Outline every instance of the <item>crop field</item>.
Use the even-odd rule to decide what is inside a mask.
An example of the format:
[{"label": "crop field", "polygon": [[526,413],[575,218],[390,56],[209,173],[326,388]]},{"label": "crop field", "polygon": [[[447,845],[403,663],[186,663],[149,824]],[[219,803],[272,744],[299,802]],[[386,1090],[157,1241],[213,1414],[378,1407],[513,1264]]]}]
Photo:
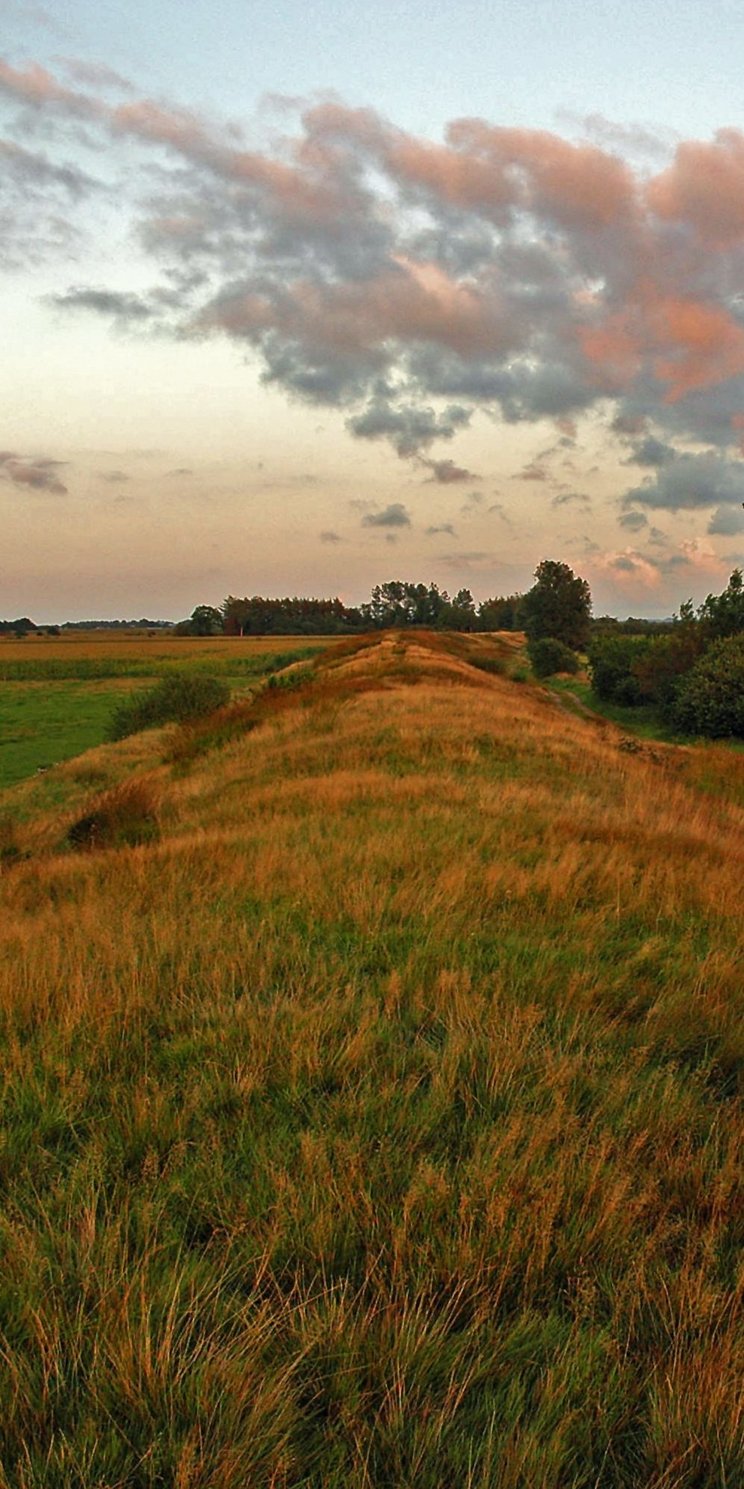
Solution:
[{"label": "crop field", "polygon": [[223,677],[240,694],[273,669],[311,655],[328,644],[328,638],[278,637],[190,639],[102,632],[75,632],[59,637],[29,635],[21,640],[0,638],[0,790],[39,770],[70,758],[102,742],[109,719],[123,692],[143,688],[174,672],[205,672]]},{"label": "crop field", "polygon": [[574,710],[550,690],[515,680],[515,652],[504,639],[423,634],[375,636],[329,646],[289,685],[253,690],[210,722],[149,731],[60,763],[0,794],[0,1485],[10,1489],[738,1489],[744,1482],[744,1185],[742,1174],[744,755],[726,749],[645,742]]}]

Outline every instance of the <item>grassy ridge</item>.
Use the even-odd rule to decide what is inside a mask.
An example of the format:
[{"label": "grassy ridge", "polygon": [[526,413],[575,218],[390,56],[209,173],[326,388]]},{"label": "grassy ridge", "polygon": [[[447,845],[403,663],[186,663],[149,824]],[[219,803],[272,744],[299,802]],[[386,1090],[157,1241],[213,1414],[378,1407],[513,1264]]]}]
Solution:
[{"label": "grassy ridge", "polygon": [[[334,648],[312,682],[271,702],[255,727],[177,771],[149,756],[143,779],[159,801],[160,839],[138,847],[76,854],[63,846],[66,829],[90,802],[90,771],[120,773],[115,746],[59,771],[64,803],[21,824],[17,859],[0,879],[0,1005],[5,1053],[0,1171],[0,1459],[9,1489],[177,1485],[195,1489],[352,1486],[712,1489],[741,1483],[741,923],[744,814],[730,801],[696,787],[695,752],[624,752],[611,729],[571,716],[540,692],[470,666],[468,652],[486,661],[487,642],[386,638],[362,651]],[[738,768],[738,757],[706,751],[705,770]]]}]

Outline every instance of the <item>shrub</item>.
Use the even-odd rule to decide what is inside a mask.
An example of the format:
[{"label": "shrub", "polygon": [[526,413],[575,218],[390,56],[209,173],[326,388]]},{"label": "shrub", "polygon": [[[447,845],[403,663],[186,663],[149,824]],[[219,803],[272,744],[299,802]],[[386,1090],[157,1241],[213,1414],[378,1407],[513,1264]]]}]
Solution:
[{"label": "shrub", "polygon": [[602,701],[633,705],[644,701],[642,691],[636,671],[637,666],[651,646],[650,638],[628,635],[605,634],[596,636],[592,641],[588,655],[593,690]]},{"label": "shrub", "polygon": [[715,738],[731,736],[744,737],[744,635],[740,634],[719,641],[699,660],[681,684],[672,711],[672,719],[677,728],[685,732]]},{"label": "shrub", "polygon": [[90,849],[102,847],[130,846],[153,840],[159,836],[159,795],[151,781],[141,778],[134,778],[123,782],[99,796],[84,815],[71,824],[66,835],[67,841],[72,847]]},{"label": "shrub", "polygon": [[640,696],[639,701],[649,701],[659,706],[666,718],[672,717],[677,696],[687,677],[702,655],[707,643],[704,631],[695,621],[681,623],[669,634],[655,638],[640,652],[633,671],[639,682]]},{"label": "shrub", "polygon": [[183,722],[204,716],[227,704],[230,698],[230,688],[222,679],[207,675],[169,675],[151,689],[131,696],[119,705],[112,716],[107,731],[107,738],[115,742],[141,730],[171,722]]},{"label": "shrub", "polygon": [[676,624],[668,634],[657,636],[621,634],[602,634],[595,637],[589,649],[589,663],[593,690],[602,701],[632,706],[648,703],[656,704],[669,718],[677,694],[684,680],[700,657],[705,645],[705,633],[696,622],[686,620]]},{"label": "shrub", "polygon": [[577,673],[579,669],[579,660],[575,652],[563,642],[553,637],[541,637],[529,641],[527,651],[534,673],[541,678],[551,676],[560,672]]}]

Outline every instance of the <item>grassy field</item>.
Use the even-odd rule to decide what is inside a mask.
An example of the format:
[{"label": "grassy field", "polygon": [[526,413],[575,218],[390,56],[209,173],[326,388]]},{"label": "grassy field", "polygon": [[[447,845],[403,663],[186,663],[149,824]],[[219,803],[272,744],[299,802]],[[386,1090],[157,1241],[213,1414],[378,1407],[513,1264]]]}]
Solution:
[{"label": "grassy field", "polygon": [[0,922],[0,1026],[3,1041],[0,1167],[0,1481],[5,1489],[535,1489],[735,1489],[744,1482],[742,1098],[744,755],[644,743],[569,710],[547,691],[483,669],[514,666],[499,639],[421,636],[331,647],[299,688],[266,690],[223,717],[219,732],[154,731],[94,751],[4,793]]},{"label": "grassy field", "polygon": [[246,691],[273,669],[314,654],[329,643],[326,638],[281,637],[193,639],[122,635],[99,632],[76,632],[63,637],[29,636],[21,640],[0,638],[0,789],[12,785],[39,769],[72,758],[102,742],[108,721],[124,689],[144,688],[171,672],[205,672],[224,677],[238,693]]}]

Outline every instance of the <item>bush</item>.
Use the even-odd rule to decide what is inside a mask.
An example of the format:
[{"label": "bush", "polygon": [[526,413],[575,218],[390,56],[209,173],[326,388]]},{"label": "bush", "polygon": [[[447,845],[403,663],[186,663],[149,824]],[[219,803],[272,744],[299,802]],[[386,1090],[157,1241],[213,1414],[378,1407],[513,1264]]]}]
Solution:
[{"label": "bush", "polygon": [[70,825],[66,835],[67,841],[73,847],[91,850],[100,847],[130,846],[151,841],[159,836],[159,795],[152,782],[144,778],[132,778],[112,788],[95,799],[86,813]]},{"label": "bush", "polygon": [[669,633],[659,636],[620,634],[602,634],[595,637],[589,649],[589,662],[593,691],[604,701],[629,706],[651,703],[657,705],[667,717],[671,717],[675,699],[684,680],[700,657],[705,645],[705,633],[695,621],[677,623]]},{"label": "bush", "polygon": [[528,641],[527,651],[535,675],[541,678],[548,677],[560,672],[575,674],[579,669],[579,660],[575,652],[561,641],[553,637],[542,637]]},{"label": "bush", "polygon": [[230,687],[221,679],[213,676],[193,674],[168,676],[150,690],[133,695],[117,707],[108,725],[107,738],[113,741],[122,739],[141,730],[173,722],[184,722],[198,718],[226,705],[230,698]]},{"label": "bush", "polygon": [[744,635],[739,634],[715,643],[697,663],[681,684],[672,711],[673,723],[683,732],[717,738],[732,736],[744,738]]},{"label": "bush", "polygon": [[652,644],[650,638],[630,635],[605,634],[594,637],[589,650],[589,665],[593,690],[602,701],[634,706],[644,701],[642,689],[636,671],[638,664],[645,656]]},{"label": "bush", "polygon": [[640,701],[650,701],[659,707],[666,718],[672,717],[677,696],[687,677],[702,655],[707,643],[703,629],[694,621],[676,625],[671,633],[651,640],[648,646],[639,655],[634,671],[640,686]]}]

